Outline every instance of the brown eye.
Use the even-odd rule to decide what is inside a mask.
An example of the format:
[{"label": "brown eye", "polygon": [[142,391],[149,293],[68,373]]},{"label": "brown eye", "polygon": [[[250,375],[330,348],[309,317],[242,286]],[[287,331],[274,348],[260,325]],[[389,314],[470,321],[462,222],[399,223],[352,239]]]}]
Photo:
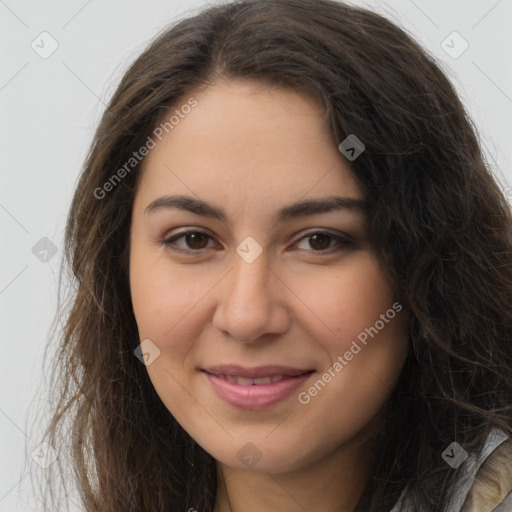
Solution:
[{"label": "brown eye", "polygon": [[[302,250],[323,253],[333,252],[330,249],[338,250],[342,250],[351,244],[350,239],[325,232],[314,232],[308,234],[295,243],[293,247]],[[307,247],[300,247],[300,244],[304,244],[305,240]]]},{"label": "brown eye", "polygon": [[194,249],[204,249],[207,244],[209,236],[203,233],[199,232],[190,232],[186,234],[185,233],[184,238],[188,247]]},{"label": "brown eye", "polygon": [[308,238],[310,244],[312,248],[319,250],[324,250],[329,248],[332,237],[328,235],[320,233],[321,234],[314,234]]},{"label": "brown eye", "polygon": [[[325,232],[316,231],[308,234],[297,241],[292,247],[311,252],[320,254],[327,254],[345,249],[352,244],[351,239]],[[205,232],[196,230],[189,230],[175,235],[168,239],[162,241],[162,244],[172,250],[180,253],[199,254],[213,247],[208,245],[208,242],[213,240],[212,236]],[[306,242],[307,247],[299,247]]]},{"label": "brown eye", "polygon": [[[200,252],[200,251],[208,248],[208,242],[212,237],[205,232],[190,230],[176,235],[168,239],[162,241],[163,246],[169,247],[178,252]],[[183,240],[185,243],[178,243],[179,240]]]}]

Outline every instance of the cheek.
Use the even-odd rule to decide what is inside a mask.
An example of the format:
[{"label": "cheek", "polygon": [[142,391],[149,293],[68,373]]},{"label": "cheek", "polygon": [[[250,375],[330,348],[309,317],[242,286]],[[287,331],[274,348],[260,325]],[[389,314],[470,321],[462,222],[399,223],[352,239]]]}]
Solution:
[{"label": "cheek", "polygon": [[325,377],[326,384],[319,382],[314,389],[304,390],[308,396],[313,397],[320,409],[338,404],[342,396],[344,414],[348,411],[358,411],[363,415],[371,417],[393,387],[405,360],[408,336],[402,306],[394,300],[391,289],[376,259],[370,253],[360,253],[338,274],[332,274],[328,279],[317,281],[304,290],[316,315],[310,315],[309,329],[312,337],[323,347],[328,356],[318,378]]},{"label": "cheek", "polygon": [[328,344],[334,349],[341,350],[361,333],[375,324],[385,312],[392,308],[393,298],[390,287],[383,274],[378,263],[370,253],[362,252],[354,255],[353,259],[347,267],[336,273],[331,273],[323,279],[313,279],[309,282],[303,282],[302,291],[305,301],[311,305],[311,309],[314,314],[311,324],[315,329],[315,338],[329,340]]},{"label": "cheek", "polygon": [[130,286],[134,313],[141,337],[146,337],[154,340],[159,345],[174,340],[193,339],[183,330],[192,330],[200,324],[193,319],[200,309],[197,307],[200,301],[214,285],[214,279],[206,274],[202,276],[198,274],[197,270],[186,266],[178,271],[170,266],[165,260],[165,255],[155,258],[154,254],[147,253],[143,250],[133,249],[130,265]]},{"label": "cheek", "polygon": [[130,262],[130,286],[134,313],[139,333],[140,340],[149,339],[158,347],[160,354],[146,369],[156,391],[167,408],[180,420],[189,405],[190,396],[183,392],[183,387],[190,388],[188,365],[189,360],[188,356],[194,347],[193,341],[199,337],[202,323],[198,317],[200,310],[198,302],[212,286],[210,278],[202,279],[186,269],[180,272],[170,268],[163,255],[157,258],[153,253],[137,247],[133,249]]}]

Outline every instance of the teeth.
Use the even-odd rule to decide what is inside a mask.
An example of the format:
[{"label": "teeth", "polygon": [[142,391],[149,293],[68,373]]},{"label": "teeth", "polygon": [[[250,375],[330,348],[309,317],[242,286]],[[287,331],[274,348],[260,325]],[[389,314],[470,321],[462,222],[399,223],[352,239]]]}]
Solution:
[{"label": "teeth", "polygon": [[237,384],[243,386],[248,386],[253,385],[253,380],[248,378],[240,377],[235,377],[236,381]]},{"label": "teeth", "polygon": [[220,374],[216,376],[231,383],[240,385],[244,386],[257,385],[267,385],[284,379],[285,377],[283,375],[279,375],[263,377],[253,379],[237,376]]},{"label": "teeth", "polygon": [[259,378],[253,379],[254,384],[257,385],[264,385],[269,384],[272,382],[271,377],[261,377],[263,378]]}]

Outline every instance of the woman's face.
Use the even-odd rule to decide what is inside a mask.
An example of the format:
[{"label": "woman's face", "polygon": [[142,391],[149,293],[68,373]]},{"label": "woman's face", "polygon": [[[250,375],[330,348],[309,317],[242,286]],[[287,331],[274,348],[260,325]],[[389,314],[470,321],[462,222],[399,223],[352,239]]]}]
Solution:
[{"label": "woman's face", "polygon": [[[136,195],[131,226],[130,279],[133,306],[149,376],[162,402],[182,426],[207,451],[223,464],[240,469],[280,472],[301,468],[339,449],[370,423],[387,399],[403,366],[407,348],[406,323],[365,233],[363,194],[322,117],[319,106],[309,97],[285,89],[269,88],[255,82],[218,80],[212,87],[187,94],[175,107],[181,114],[145,158],[143,174]],[[179,110],[192,96],[198,105]]]}]

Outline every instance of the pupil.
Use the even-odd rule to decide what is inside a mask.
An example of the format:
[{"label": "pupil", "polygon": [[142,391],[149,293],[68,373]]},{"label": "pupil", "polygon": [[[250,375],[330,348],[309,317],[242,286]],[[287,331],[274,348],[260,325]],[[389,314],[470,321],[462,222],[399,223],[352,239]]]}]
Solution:
[{"label": "pupil", "polygon": [[315,248],[315,243],[318,239],[322,240],[327,241],[327,244],[322,244],[320,241],[320,247],[316,247],[318,249],[323,249],[328,248],[329,244],[329,239],[330,237],[328,235],[316,234],[310,237],[310,243],[313,248]]},{"label": "pupil", "polygon": [[[199,249],[204,248],[204,244],[202,245],[201,246],[200,240],[202,236],[203,240],[203,241],[207,238],[204,234],[196,232],[192,233],[187,234],[187,244],[192,248]],[[197,243],[199,238],[199,244]]]}]

